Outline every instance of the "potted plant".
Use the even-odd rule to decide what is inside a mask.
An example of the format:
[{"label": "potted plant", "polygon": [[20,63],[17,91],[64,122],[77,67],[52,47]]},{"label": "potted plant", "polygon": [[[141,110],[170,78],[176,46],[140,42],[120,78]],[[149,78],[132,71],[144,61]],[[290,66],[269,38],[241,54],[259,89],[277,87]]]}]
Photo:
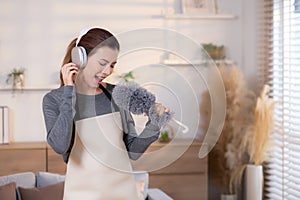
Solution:
[{"label": "potted plant", "polygon": [[245,167],[245,200],[258,199],[256,200],[263,199],[263,163],[269,158],[271,150],[273,139],[272,135],[274,126],[274,122],[273,115],[275,102],[268,96],[269,90],[269,86],[265,84],[259,97],[257,98],[255,107],[252,113],[254,119],[252,125],[250,126],[243,139],[242,144],[243,149],[247,152],[249,159],[248,163]]},{"label": "potted plant", "polygon": [[165,126],[161,129],[159,138],[159,142],[166,143],[171,141],[174,135],[174,130],[172,126],[168,125]]},{"label": "potted plant", "polygon": [[225,50],[224,45],[216,45],[212,43],[208,43],[206,44],[202,44],[202,45],[204,49],[213,60],[221,60],[225,58]]},{"label": "potted plant", "polygon": [[[272,144],[273,119],[274,101],[268,96],[269,88],[266,84],[262,90],[258,98],[252,91],[247,88],[245,80],[241,71],[236,66],[228,67],[221,65],[219,68],[223,81],[226,94],[226,116],[223,129],[219,139],[209,155],[209,163],[212,177],[211,178],[212,182],[220,188],[222,195],[222,199],[227,199],[238,198],[241,194],[242,189],[246,190],[244,199],[248,200],[257,199],[262,199],[263,181],[263,163],[268,159]],[[210,106],[209,96],[208,92],[202,95],[202,103],[200,107],[201,116],[204,117],[202,125],[202,130],[207,130],[210,118]],[[244,176],[245,188],[240,187]]]},{"label": "potted plant", "polygon": [[23,68],[18,68],[20,69],[14,68],[7,76],[6,83],[8,84],[12,84],[12,90],[15,91],[17,89],[23,89],[24,85],[25,77],[25,69]]},{"label": "potted plant", "polygon": [[[226,115],[224,125],[219,139],[209,155],[210,179],[214,185],[219,187],[221,195],[220,199],[224,200],[227,199],[238,199],[240,192],[241,194],[240,174],[242,174],[242,168],[247,162],[247,153],[241,149],[241,145],[243,138],[252,122],[252,116],[248,114],[253,108],[255,100],[255,94],[247,88],[246,82],[241,70],[236,66],[232,66],[230,67],[222,65],[219,68],[223,80],[226,96]],[[202,95],[203,99],[200,108],[201,116],[205,117],[202,124],[202,129],[207,130],[210,118],[210,98],[208,92]]]},{"label": "potted plant", "polygon": [[169,142],[170,140],[169,133],[166,131],[164,131],[160,133],[159,142]]}]

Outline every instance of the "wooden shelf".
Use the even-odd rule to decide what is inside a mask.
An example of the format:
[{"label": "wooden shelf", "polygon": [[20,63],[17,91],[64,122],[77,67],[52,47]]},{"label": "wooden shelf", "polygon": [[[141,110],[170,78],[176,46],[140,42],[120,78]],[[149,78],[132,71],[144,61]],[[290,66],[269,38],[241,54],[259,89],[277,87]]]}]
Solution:
[{"label": "wooden shelf", "polygon": [[33,91],[48,91],[58,88],[58,86],[56,87],[52,86],[54,87],[25,87],[27,88],[13,90],[12,88],[0,88],[0,91],[4,91],[15,92],[20,93],[18,92]]},{"label": "wooden shelf", "polygon": [[193,20],[225,20],[236,19],[237,17],[236,15],[230,14],[168,14],[164,15],[158,15],[153,17],[158,18],[163,18],[173,20],[188,20],[186,19]]},{"label": "wooden shelf", "polygon": [[12,143],[5,144],[1,144],[0,146],[0,150],[19,149],[45,149],[47,145],[45,142],[10,142]]},{"label": "wooden shelf", "polygon": [[[195,141],[188,140],[182,139],[179,139],[172,141],[172,145],[175,146],[187,146],[185,145],[194,146],[200,146],[202,145],[202,141],[195,140]],[[162,142],[156,141],[150,145],[152,146],[150,147],[162,147],[166,145],[170,145],[170,142]]]},{"label": "wooden shelf", "polygon": [[[207,63],[207,61],[202,61],[204,60],[200,61],[201,60],[197,61],[193,61],[190,63],[185,62],[182,60],[167,59],[161,62],[163,63],[160,63],[164,65],[175,66],[190,66],[195,65],[193,66],[203,65]],[[214,61],[216,65],[224,64],[227,65],[233,65],[234,63],[234,61],[227,59],[223,59],[225,60],[208,60],[210,61]]]}]

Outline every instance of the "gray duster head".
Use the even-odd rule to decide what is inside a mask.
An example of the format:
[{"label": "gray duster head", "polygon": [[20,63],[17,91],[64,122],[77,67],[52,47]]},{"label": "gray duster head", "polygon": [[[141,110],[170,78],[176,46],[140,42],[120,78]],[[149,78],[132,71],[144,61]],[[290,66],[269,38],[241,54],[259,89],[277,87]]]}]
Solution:
[{"label": "gray duster head", "polygon": [[139,115],[144,113],[148,115],[150,107],[154,104],[156,99],[154,95],[138,85],[137,83],[133,82],[125,82],[127,83],[116,85],[112,93],[112,96],[116,104],[117,105],[122,108],[128,110],[134,114],[135,114]]},{"label": "gray duster head", "polygon": [[155,102],[156,100],[155,96],[144,88],[140,87],[137,83],[133,82],[127,82],[127,83],[116,85],[112,93],[112,95],[113,99],[117,106],[124,109],[129,111],[134,114],[141,115],[139,114],[144,114],[148,115],[152,123],[156,124],[160,127],[164,126],[173,117],[173,113],[169,112],[166,112],[161,115],[157,115],[159,114],[156,112]]}]

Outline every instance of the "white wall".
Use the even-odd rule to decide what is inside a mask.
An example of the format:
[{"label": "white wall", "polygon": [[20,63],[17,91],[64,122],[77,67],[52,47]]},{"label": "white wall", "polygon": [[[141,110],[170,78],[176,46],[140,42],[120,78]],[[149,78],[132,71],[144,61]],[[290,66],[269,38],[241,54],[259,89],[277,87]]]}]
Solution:
[{"label": "white wall", "polygon": [[[247,74],[247,78],[251,84],[256,82],[255,77],[256,70],[255,45],[256,40],[255,1],[239,0],[219,0],[220,11],[237,15],[237,19],[227,20],[188,20],[168,20],[157,16],[165,12],[166,5],[178,11],[180,7],[180,0],[113,0],[109,1],[99,0],[58,0],[46,1],[30,0],[26,1],[20,0],[1,0],[0,5],[0,57],[0,88],[10,87],[5,83],[6,75],[15,67],[26,67],[26,88],[46,88],[38,91],[31,90],[19,92],[12,96],[11,91],[0,91],[0,105],[8,105],[13,113],[13,137],[15,141],[44,141],[46,136],[41,107],[42,96],[50,89],[58,85],[59,68],[65,52],[66,47],[71,40],[76,37],[78,33],[82,28],[95,25],[107,28],[116,34],[125,31],[137,28],[150,27],[169,28],[180,32],[192,38],[199,43],[210,42],[226,45],[228,57],[236,62]],[[137,62],[144,57],[137,57]]]}]

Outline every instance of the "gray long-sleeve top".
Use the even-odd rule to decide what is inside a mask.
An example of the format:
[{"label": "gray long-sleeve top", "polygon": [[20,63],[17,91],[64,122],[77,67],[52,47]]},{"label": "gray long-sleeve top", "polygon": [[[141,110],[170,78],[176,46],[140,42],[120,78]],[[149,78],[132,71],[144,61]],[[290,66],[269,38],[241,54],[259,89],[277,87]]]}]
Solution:
[{"label": "gray long-sleeve top", "polygon": [[[47,141],[54,151],[62,155],[65,162],[67,163],[74,142],[75,130],[74,121],[86,118],[105,114],[113,112],[112,110],[111,103],[107,96],[103,93],[93,96],[75,94],[75,86],[63,86],[59,88],[51,91],[44,96],[42,105],[47,134]],[[159,135],[159,126],[148,121],[143,131],[138,136],[137,134],[134,121],[131,115],[128,111],[119,108],[123,127],[123,140],[127,149],[130,158],[134,160],[138,159],[146,150],[150,144],[157,140]],[[110,93],[113,89],[113,85],[108,84],[107,89]]]}]

